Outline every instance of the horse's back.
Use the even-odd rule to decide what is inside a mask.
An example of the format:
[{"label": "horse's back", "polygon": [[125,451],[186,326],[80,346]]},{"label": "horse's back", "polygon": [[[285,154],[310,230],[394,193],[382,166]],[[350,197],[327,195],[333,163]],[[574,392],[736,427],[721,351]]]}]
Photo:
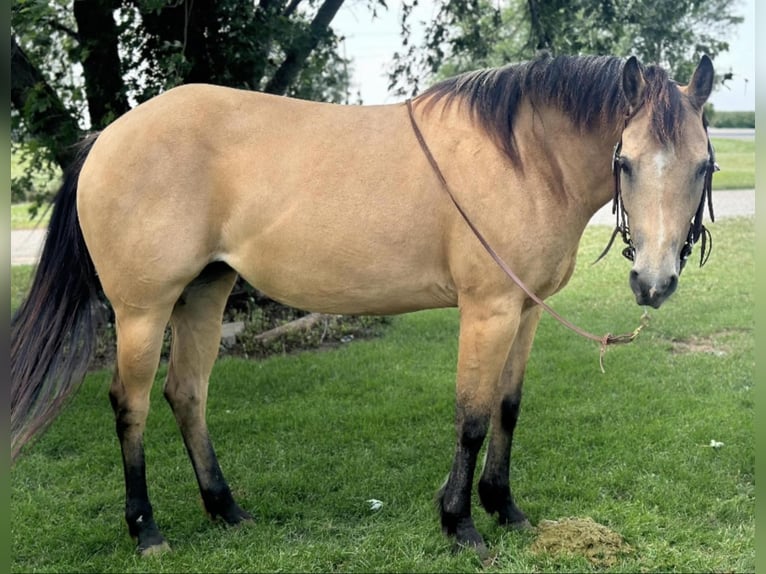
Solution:
[{"label": "horse's back", "polygon": [[[206,85],[191,85],[177,88],[142,104],[103,130],[81,172],[78,207],[84,235],[106,291],[137,306],[147,304],[160,288],[177,293],[211,261],[225,261],[261,290],[293,306],[337,312],[390,312],[453,303],[454,297],[446,271],[441,228],[442,207],[422,160],[402,106],[342,106],[310,102]],[[141,278],[137,287],[127,277]]]}]

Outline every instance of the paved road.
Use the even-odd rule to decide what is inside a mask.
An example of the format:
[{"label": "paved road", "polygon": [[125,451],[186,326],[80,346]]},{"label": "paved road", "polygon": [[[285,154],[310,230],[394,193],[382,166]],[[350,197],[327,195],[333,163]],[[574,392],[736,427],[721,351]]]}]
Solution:
[{"label": "paved road", "polygon": [[46,233],[47,229],[36,229],[34,230],[17,230],[11,231],[11,265],[17,265],[33,264],[37,261]]},{"label": "paved road", "polygon": [[708,130],[710,137],[720,138],[746,140],[753,141],[755,136],[755,129],[749,128],[712,128],[711,126]]},{"label": "paved road", "polygon": [[[749,216],[755,213],[755,190],[732,190],[730,191],[716,191],[713,196],[716,219],[738,216]],[[45,228],[35,230],[19,230],[11,232],[11,265],[33,264],[37,261],[46,233]],[[609,204],[596,213],[589,223],[592,225],[597,224],[612,225],[616,222],[611,212],[611,204]]]}]

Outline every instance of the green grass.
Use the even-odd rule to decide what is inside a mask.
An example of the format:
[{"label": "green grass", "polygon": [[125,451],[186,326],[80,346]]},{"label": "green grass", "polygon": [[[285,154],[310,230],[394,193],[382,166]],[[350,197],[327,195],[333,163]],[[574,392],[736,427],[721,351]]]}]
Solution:
[{"label": "green grass", "polygon": [[711,140],[715,148],[716,160],[722,169],[713,176],[713,190],[738,189],[753,189],[755,185],[755,141],[713,138]]},{"label": "green grass", "polygon": [[14,311],[19,307],[25,296],[32,277],[34,267],[30,265],[20,265],[18,266],[11,266],[11,310]]},{"label": "green grass", "polygon": [[[454,380],[458,319],[455,309],[398,316],[382,338],[354,343],[334,351],[273,358],[258,362],[229,358],[218,362],[211,383],[208,422],[225,473],[239,502],[255,516],[255,524],[233,531],[208,522],[201,510],[195,480],[173,418],[160,393],[164,367],[160,368],[146,435],[148,482],[158,522],[174,551],[145,561],[136,556],[122,517],[124,491],[119,449],[107,396],[110,372],[92,373],[67,409],[11,470],[11,556],[13,572],[145,572],[356,571],[461,572],[482,570],[472,552],[455,553],[440,532],[432,497],[449,469],[453,450]],[[712,225],[716,245],[706,268],[687,267],[676,295],[651,316],[651,322],[634,344],[608,350],[603,375],[598,368],[598,346],[572,334],[548,317],[543,317],[527,371],[523,409],[515,439],[512,482],[517,500],[533,521],[586,515],[620,533],[635,550],[610,568],[597,569],[580,557],[537,556],[528,551],[534,534],[504,531],[476,505],[474,516],[497,559],[487,572],[528,571],[686,572],[754,570],[754,219],[726,220]],[[607,227],[587,228],[581,247],[580,264],[568,288],[549,301],[561,314],[594,333],[631,331],[641,316],[627,285],[628,263],[615,252],[595,267],[589,266],[608,238]],[[374,497],[384,502],[381,511],[371,512],[366,501]],[[708,447],[711,439],[725,443],[719,450]]]},{"label": "green grass", "polygon": [[31,202],[11,204],[11,230],[43,228],[47,227],[50,218],[51,212],[47,204],[40,207],[33,218],[30,211]]}]

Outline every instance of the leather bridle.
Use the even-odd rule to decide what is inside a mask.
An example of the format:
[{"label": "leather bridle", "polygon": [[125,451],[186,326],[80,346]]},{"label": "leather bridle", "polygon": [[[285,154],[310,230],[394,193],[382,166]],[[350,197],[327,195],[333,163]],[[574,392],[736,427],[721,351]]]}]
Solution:
[{"label": "leather bridle", "polygon": [[[702,195],[698,206],[690,225],[686,240],[679,253],[680,261],[680,270],[683,270],[688,258],[691,254],[693,246],[701,239],[700,262],[700,268],[706,263],[712,250],[712,236],[703,223],[705,204],[707,204],[711,221],[715,222],[712,201],[712,175],[720,169],[715,160],[714,149],[708,136],[707,146],[708,150],[708,158],[706,170],[704,177]],[[616,218],[616,224],[609,241],[604,250],[594,262],[594,264],[603,258],[610,249],[617,235],[620,235],[625,245],[621,254],[630,261],[634,261],[635,255],[635,247],[630,232],[628,214],[625,209],[621,189],[622,162],[620,153],[622,148],[622,136],[614,147],[612,162],[612,172],[614,180],[614,194],[612,204],[612,212]],[[625,126],[629,123],[626,117]]]}]

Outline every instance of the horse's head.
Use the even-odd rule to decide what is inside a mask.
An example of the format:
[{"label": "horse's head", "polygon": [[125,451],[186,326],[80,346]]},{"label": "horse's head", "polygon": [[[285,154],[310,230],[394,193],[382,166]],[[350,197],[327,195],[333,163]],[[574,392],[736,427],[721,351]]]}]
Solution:
[{"label": "horse's head", "polygon": [[626,222],[623,236],[629,244],[623,253],[634,262],[630,274],[630,284],[638,304],[658,308],[676,289],[679,276],[694,243],[707,232],[701,224],[712,172],[716,169],[703,118],[703,106],[711,92],[714,75],[712,61],[703,55],[687,86],[678,86],[660,69],[654,67],[643,69],[633,56],[625,63],[622,77],[623,91],[631,112],[616,151],[614,164],[618,206],[629,218],[629,231]]}]

